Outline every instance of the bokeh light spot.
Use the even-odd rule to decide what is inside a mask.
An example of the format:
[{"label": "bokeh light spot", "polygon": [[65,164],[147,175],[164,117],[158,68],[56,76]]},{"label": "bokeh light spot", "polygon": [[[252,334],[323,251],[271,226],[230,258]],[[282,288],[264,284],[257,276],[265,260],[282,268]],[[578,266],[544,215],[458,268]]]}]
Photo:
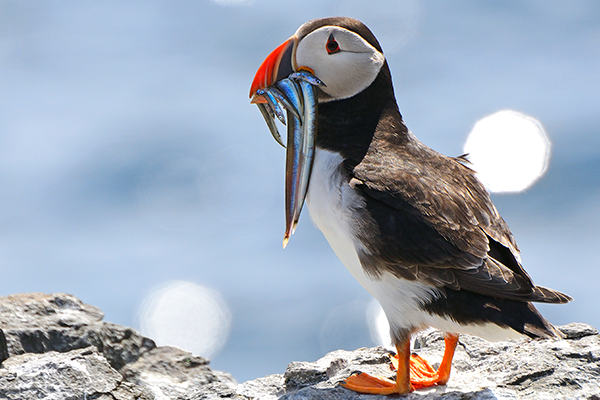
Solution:
[{"label": "bokeh light spot", "polygon": [[363,301],[357,300],[332,309],[328,313],[327,317],[321,327],[319,339],[320,350],[322,354],[339,349],[353,350],[367,345],[372,336],[368,323],[364,316],[370,306]]},{"label": "bokeh light spot", "polygon": [[525,190],[544,174],[548,166],[550,151],[550,142],[540,122],[530,116],[511,110],[503,110],[484,118],[477,122],[468,137],[464,147],[464,152],[469,154],[468,158],[478,177],[490,192],[519,192]]},{"label": "bokeh light spot", "polygon": [[379,303],[375,300],[373,300],[367,311],[367,318],[372,340],[378,345],[393,350],[395,349],[392,343],[390,332],[390,327],[384,311]]},{"label": "bokeh light spot", "polygon": [[204,357],[212,357],[223,347],[229,334],[231,318],[230,312],[221,296],[216,290],[190,282],[182,281],[173,281],[151,292],[145,299],[139,311],[140,327],[143,334],[155,340],[158,345],[171,345]]}]

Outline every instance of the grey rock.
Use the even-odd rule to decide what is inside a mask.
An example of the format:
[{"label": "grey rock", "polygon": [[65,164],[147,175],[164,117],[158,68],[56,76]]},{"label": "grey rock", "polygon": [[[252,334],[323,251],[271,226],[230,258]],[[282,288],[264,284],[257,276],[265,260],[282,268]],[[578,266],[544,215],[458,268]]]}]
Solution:
[{"label": "grey rock", "polygon": [[588,336],[598,335],[599,333],[597,329],[589,325],[581,323],[572,323],[567,325],[561,326],[559,328],[561,332],[565,335],[567,339],[578,339],[583,337]]},{"label": "grey rock", "polygon": [[9,357],[8,347],[5,335],[1,328],[0,329],[0,363]]},{"label": "grey rock", "polygon": [[151,400],[155,398],[144,389],[128,383],[123,383],[123,377],[114,369],[110,366],[106,359],[92,347],[60,353],[53,351],[41,354],[28,353],[11,357],[3,362],[0,371],[0,399],[21,400],[37,399],[58,400],[100,399],[105,400]]},{"label": "grey rock", "polygon": [[208,360],[173,347],[156,347],[152,340],[141,335],[133,329],[101,321],[104,315],[99,309],[83,303],[75,297],[67,294],[50,294],[30,293],[0,297],[0,399],[99,399],[103,400],[156,399],[173,399],[187,392],[189,388],[220,382],[235,383],[230,374],[210,369]]},{"label": "grey rock", "polygon": [[[284,373],[237,384],[228,373],[211,370],[208,360],[173,347],[156,347],[153,341],[129,328],[102,322],[103,312],[67,294],[33,294],[0,297],[0,399],[28,399],[163,400],[209,400],[224,399],[302,400],[321,399],[383,400],[390,397],[359,394],[342,388],[339,383],[355,372],[365,372],[394,379],[396,373],[390,369],[389,351],[380,347],[350,351],[340,350],[332,352],[315,362],[292,362]],[[512,341],[492,343],[467,335],[461,336],[454,360],[452,376],[448,385],[419,390],[402,398],[423,400],[442,399],[480,400],[499,399],[577,399],[600,400],[600,336],[595,328],[584,324],[570,324],[558,328],[566,335],[563,340]],[[413,348],[435,366],[441,361],[444,343],[441,333],[434,331],[420,334],[415,339]]]},{"label": "grey rock", "polygon": [[193,387],[185,394],[177,398],[179,400],[215,400],[227,398],[228,399],[247,400],[260,399],[271,400],[278,399],[285,395],[285,389],[284,378],[282,374],[276,374],[238,384],[234,382],[217,382],[208,384],[203,386]]},{"label": "grey rock", "polygon": [[234,379],[228,374],[212,370],[208,365],[209,361],[202,357],[194,356],[190,353],[172,346],[165,346],[155,348],[145,353],[135,362],[125,366],[119,371],[127,381],[148,389],[158,399],[173,399],[184,395],[190,387],[197,387],[215,382],[224,382],[235,383]]},{"label": "grey rock", "polygon": [[28,293],[0,297],[0,362],[11,356],[27,353],[42,353],[52,351],[65,352],[93,345],[101,352],[115,369],[119,369],[125,365],[138,359],[140,355],[156,346],[154,341],[141,335],[132,329],[114,324],[102,322],[103,313],[95,307],[85,304],[72,295],[60,293],[55,294]]},{"label": "grey rock", "polygon": [[[558,328],[566,335],[566,339],[559,340],[513,341],[490,343],[476,337],[465,335],[461,336],[454,360],[452,376],[448,385],[418,390],[402,397],[408,399],[432,400],[437,399],[485,400],[492,399],[579,399],[600,400],[600,336],[594,328],[584,324],[571,324]],[[280,400],[339,399],[366,400],[387,399],[385,396],[362,395],[340,387],[339,383],[355,372],[365,372],[394,379],[395,374],[389,367],[389,351],[380,347],[369,349],[359,349],[355,351],[335,351],[315,362],[292,362],[283,375],[274,375],[240,384],[228,383],[210,384],[192,389],[180,399],[191,400],[209,400],[225,398]],[[419,354],[427,359],[435,366],[441,361],[444,344],[443,337],[438,331],[419,334],[414,342]]]}]

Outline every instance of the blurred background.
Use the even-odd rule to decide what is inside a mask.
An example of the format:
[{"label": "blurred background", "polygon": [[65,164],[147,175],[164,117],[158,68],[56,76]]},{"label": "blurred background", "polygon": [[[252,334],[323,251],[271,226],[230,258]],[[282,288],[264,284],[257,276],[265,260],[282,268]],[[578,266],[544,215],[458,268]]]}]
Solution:
[{"label": "blurred background", "polygon": [[281,248],[284,226],[284,150],[274,142],[256,107],[248,103],[248,90],[255,72],[266,55],[309,19],[335,15],[353,16],[365,22],[380,40],[392,71],[397,98],[406,123],[421,141],[445,155],[461,155],[469,133],[478,120],[505,108],[536,118],[545,128],[551,147],[546,174],[525,192],[492,196],[521,246],[524,265],[537,284],[559,289],[575,297],[574,303],[539,308],[554,323],[584,322],[600,327],[598,250],[600,239],[600,6],[594,1],[336,1],[311,0],[297,1],[43,1],[0,1],[0,295],[22,292],[68,292],[105,311],[107,321],[132,326],[152,335],[162,344],[174,344],[212,358],[212,367],[231,372],[239,382],[284,370],[289,361],[314,360],[331,350],[375,345],[378,341],[368,322],[374,319],[372,299],[342,266],[304,210],[298,229],[285,251]]}]

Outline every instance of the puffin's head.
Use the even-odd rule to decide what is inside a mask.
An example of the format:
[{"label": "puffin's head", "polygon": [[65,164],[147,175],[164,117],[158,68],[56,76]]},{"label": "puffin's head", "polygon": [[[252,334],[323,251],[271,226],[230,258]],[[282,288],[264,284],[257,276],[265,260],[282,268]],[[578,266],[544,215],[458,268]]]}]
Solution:
[{"label": "puffin's head", "polygon": [[369,29],[360,21],[350,18],[334,17],[308,21],[300,27],[292,37],[278,47],[267,57],[258,70],[251,86],[250,97],[254,96],[257,90],[268,87],[285,78],[293,72],[308,70],[326,85],[320,87],[319,102],[349,98],[361,92],[374,81],[385,62],[385,58],[378,42]]},{"label": "puffin's head", "polygon": [[[275,117],[287,126],[286,175],[285,195],[286,227],[283,243],[284,249],[295,229],[307,194],[315,154],[318,123],[318,103],[346,99],[354,96],[363,91],[373,83],[385,64],[385,58],[375,37],[365,25],[356,20],[348,18],[324,18],[310,21],[302,25],[292,37],[278,47],[267,57],[258,70],[251,86],[250,95],[252,102],[257,104],[273,136],[280,144],[284,145],[274,121]],[[287,111],[287,125],[284,117],[282,107]]]}]

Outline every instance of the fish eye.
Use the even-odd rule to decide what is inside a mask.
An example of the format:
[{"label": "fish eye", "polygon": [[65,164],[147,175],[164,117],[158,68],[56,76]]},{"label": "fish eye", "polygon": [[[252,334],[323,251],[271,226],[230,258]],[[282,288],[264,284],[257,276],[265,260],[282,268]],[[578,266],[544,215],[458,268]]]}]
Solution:
[{"label": "fish eye", "polygon": [[341,51],[338,42],[334,39],[333,35],[330,35],[326,44],[326,49],[328,53],[329,54],[333,54],[338,52]]}]

